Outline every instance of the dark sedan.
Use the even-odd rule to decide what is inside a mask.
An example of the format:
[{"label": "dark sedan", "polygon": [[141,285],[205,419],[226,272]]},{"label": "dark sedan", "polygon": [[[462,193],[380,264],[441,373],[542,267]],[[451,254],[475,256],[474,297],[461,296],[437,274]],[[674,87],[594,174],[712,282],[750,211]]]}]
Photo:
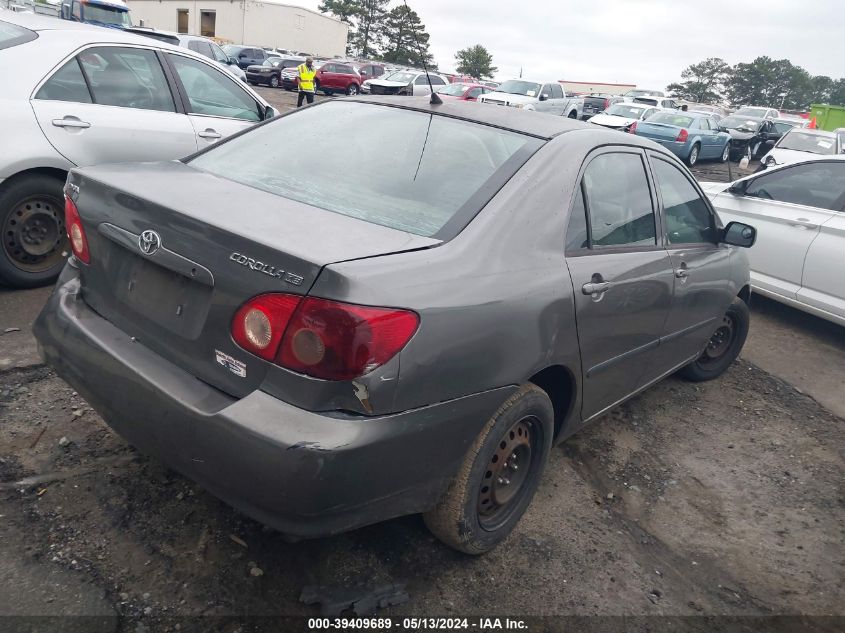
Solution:
[{"label": "dark sedan", "polygon": [[273,57],[266,60],[261,65],[251,65],[246,68],[246,78],[249,83],[254,85],[261,84],[265,84],[276,89],[282,85],[281,76],[282,71],[287,68],[295,68],[305,60],[287,59],[277,57]]},{"label": "dark sedan", "polygon": [[721,119],[717,123],[720,130],[729,133],[731,137],[730,146],[730,159],[735,160],[745,158],[752,160],[760,157],[769,151],[778,139],[783,135],[771,120],[747,116],[740,116],[735,114]]},{"label": "dark sedan", "polygon": [[641,390],[679,370],[692,381],[716,378],[736,359],[748,332],[749,268],[742,247],[754,244],[755,229],[737,222],[724,227],[694,179],[673,155],[650,141],[560,117],[530,116],[511,108],[487,108],[455,100],[432,106],[427,98],[333,99],[270,121],[181,161],[109,165],[71,170],[66,187],[66,224],[73,253],[34,329],[46,360],[130,443],[161,458],[246,513],[295,537],[327,535],[410,513],[422,513],[431,532],[455,548],[475,555],[491,549],[510,533],[532,500],[553,446]]}]

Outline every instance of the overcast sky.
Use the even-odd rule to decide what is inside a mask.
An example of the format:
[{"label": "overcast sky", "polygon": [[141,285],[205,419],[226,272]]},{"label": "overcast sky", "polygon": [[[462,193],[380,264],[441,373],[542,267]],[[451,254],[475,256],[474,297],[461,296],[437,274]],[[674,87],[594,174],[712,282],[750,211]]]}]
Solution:
[{"label": "overcast sky", "polygon": [[[709,57],[721,57],[731,64],[750,61],[761,55],[788,59],[813,74],[845,78],[845,0],[654,0],[409,0],[409,6],[418,13],[431,36],[431,50],[442,71],[454,71],[454,53],[472,44],[482,44],[491,52],[499,80],[517,76],[521,66],[525,77],[636,84],[640,87],[662,89],[669,83],[679,80],[682,68]],[[319,0],[287,0],[314,9]]]}]

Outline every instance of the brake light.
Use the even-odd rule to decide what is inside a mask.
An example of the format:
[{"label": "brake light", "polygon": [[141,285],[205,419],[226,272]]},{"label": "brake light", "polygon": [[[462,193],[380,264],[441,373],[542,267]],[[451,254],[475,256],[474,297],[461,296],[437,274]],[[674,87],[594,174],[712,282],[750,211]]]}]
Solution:
[{"label": "brake light", "polygon": [[688,131],[685,129],[681,129],[678,135],[675,140],[677,141],[675,142],[686,142],[688,138]]},{"label": "brake light", "polygon": [[361,306],[317,298],[276,293],[256,296],[237,311],[232,324],[232,337],[238,345],[256,355],[288,369],[326,380],[349,380],[367,373],[384,364],[392,358],[405,346],[416,331],[419,321],[417,313],[401,309]]},{"label": "brake light", "polygon": [[632,134],[635,134],[637,129],[637,121],[635,121],[628,127],[627,131]]},{"label": "brake light", "polygon": [[76,258],[86,264],[90,263],[90,254],[85,233],[78,210],[74,202],[67,196],[65,196],[65,224],[68,237],[72,251]]},{"label": "brake light", "polygon": [[609,106],[609,99],[605,99],[604,102],[603,109],[606,110]]}]

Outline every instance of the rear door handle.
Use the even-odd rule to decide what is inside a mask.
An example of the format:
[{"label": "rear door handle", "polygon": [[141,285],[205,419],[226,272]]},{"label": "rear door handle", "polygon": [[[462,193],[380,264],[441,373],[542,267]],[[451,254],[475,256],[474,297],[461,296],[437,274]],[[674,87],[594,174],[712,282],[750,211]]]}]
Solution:
[{"label": "rear door handle", "polygon": [[59,119],[52,119],[52,125],[56,127],[84,129],[91,127],[90,123],[74,118],[66,118]]},{"label": "rear door handle", "polygon": [[219,139],[223,136],[215,130],[209,128],[197,134],[200,138],[210,139]]},{"label": "rear door handle", "polygon": [[789,225],[796,228],[807,229],[815,229],[819,228],[819,224],[813,224],[809,219],[805,218],[796,218],[796,220]]},{"label": "rear door handle", "polygon": [[591,282],[585,283],[582,287],[582,293],[585,295],[591,295],[604,293],[610,286],[610,282],[604,281],[598,282]]}]

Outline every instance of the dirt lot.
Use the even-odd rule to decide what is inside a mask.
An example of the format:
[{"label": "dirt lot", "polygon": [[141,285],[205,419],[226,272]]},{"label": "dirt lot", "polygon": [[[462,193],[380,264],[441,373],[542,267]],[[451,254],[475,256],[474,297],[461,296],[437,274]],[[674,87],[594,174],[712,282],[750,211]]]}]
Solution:
[{"label": "dirt lot", "polygon": [[[671,378],[623,406],[553,451],[552,459],[534,503],[514,534],[500,548],[481,558],[469,558],[447,549],[430,536],[418,517],[407,517],[332,538],[292,543],[233,510],[159,462],[136,453],[50,370],[38,365],[26,328],[46,291],[0,293],[0,332],[12,325],[24,330],[0,336],[0,403],[0,616],[39,616],[0,619],[1,631],[157,631],[162,630],[283,631],[303,628],[303,621],[261,620],[260,616],[318,616],[321,608],[299,601],[304,586],[326,585],[328,595],[371,596],[373,587],[399,585],[409,601],[377,611],[379,616],[556,616],[538,621],[532,630],[722,631],[726,630],[845,631],[845,431],[843,420],[789,384],[743,359],[718,381],[698,385]],[[828,408],[840,407],[845,339],[839,329],[792,310],[786,318],[763,300],[744,355],[799,386],[821,375],[833,389]],[[700,178],[717,180],[721,166],[701,166]],[[290,101],[292,94],[272,90],[277,98]],[[585,620],[562,620],[562,616],[592,616]],[[83,614],[89,618],[48,618]],[[771,616],[802,616],[781,621]]]}]

